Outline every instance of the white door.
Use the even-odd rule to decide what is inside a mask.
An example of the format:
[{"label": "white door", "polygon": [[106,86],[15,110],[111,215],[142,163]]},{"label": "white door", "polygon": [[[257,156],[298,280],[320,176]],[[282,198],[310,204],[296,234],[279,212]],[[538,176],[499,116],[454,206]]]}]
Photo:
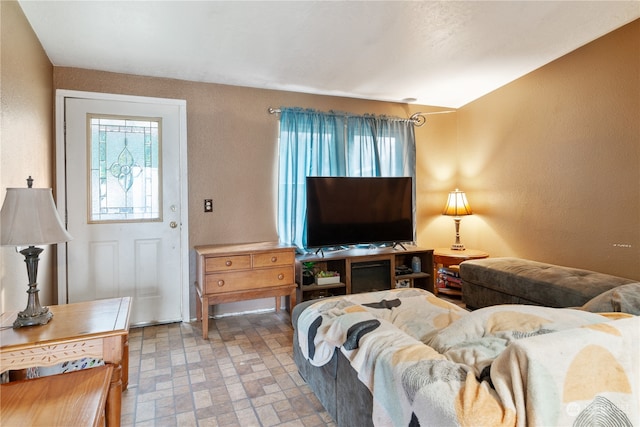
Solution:
[{"label": "white door", "polygon": [[187,247],[182,221],[186,214],[185,200],[182,166],[181,140],[184,135],[184,103],[155,103],[142,98],[130,100],[65,97],[63,103],[66,132],[64,153],[65,167],[67,229],[74,239],[66,244],[66,301],[70,303],[97,299],[132,296],[131,325],[177,321],[188,319],[188,305],[186,287],[183,248]]}]

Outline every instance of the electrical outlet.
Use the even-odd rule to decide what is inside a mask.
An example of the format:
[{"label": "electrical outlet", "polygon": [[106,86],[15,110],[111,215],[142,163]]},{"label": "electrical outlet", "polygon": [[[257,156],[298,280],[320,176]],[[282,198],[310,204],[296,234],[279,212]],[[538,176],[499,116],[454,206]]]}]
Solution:
[{"label": "electrical outlet", "polygon": [[204,212],[212,212],[213,210],[213,204],[212,199],[205,199],[204,202]]}]

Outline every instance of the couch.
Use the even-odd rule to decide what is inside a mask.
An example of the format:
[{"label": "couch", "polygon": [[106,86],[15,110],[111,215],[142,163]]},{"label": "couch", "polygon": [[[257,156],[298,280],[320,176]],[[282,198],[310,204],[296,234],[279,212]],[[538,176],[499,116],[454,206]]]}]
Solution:
[{"label": "couch", "polygon": [[298,304],[292,312],[294,331],[293,355],[301,375],[339,426],[522,425],[593,425],[595,421],[619,425],[639,425],[640,421],[640,348],[640,317],[622,313],[599,314],[581,310],[522,305],[499,305],[470,312],[439,298],[424,290],[410,288],[335,297]]},{"label": "couch", "polygon": [[[636,289],[640,285],[637,281],[592,271],[509,257],[464,261],[460,266],[460,275],[462,282],[462,298],[468,309],[475,309],[500,304],[528,304],[552,307],[580,307],[595,297],[624,285],[635,284]],[[611,308],[602,311],[617,311]]]}]

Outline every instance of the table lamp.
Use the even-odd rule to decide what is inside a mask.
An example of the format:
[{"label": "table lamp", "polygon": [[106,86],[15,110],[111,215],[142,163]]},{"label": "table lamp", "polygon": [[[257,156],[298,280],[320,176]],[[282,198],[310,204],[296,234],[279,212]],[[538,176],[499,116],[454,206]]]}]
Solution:
[{"label": "table lamp", "polygon": [[453,216],[454,218],[456,234],[456,238],[455,242],[451,247],[452,250],[465,250],[464,246],[460,241],[460,235],[459,231],[461,216],[473,214],[472,212],[464,192],[457,189],[449,193],[447,202],[443,211],[443,215]]},{"label": "table lamp", "polygon": [[53,315],[48,308],[40,305],[36,280],[39,256],[43,249],[35,246],[66,242],[72,239],[65,229],[57,213],[50,188],[32,188],[33,180],[30,175],[27,180],[28,188],[7,188],[5,199],[0,214],[0,245],[5,246],[16,246],[17,252],[20,247],[27,247],[18,251],[24,255],[29,281],[27,309],[19,313],[12,327],[17,328],[26,326],[43,325],[49,322]]}]

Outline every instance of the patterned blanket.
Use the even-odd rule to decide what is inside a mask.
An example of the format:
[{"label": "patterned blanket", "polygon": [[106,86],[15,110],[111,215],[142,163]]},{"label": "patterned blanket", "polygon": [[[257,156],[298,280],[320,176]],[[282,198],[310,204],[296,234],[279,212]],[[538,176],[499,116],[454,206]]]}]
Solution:
[{"label": "patterned blanket", "polygon": [[[640,391],[639,344],[640,318],[634,316],[613,321],[610,317],[577,310],[515,305],[502,305],[469,312],[419,289],[398,289],[387,291],[352,295],[316,302],[300,314],[297,330],[301,351],[312,365],[321,366],[328,362],[337,348],[345,355],[373,396],[373,423],[377,426],[489,425],[493,426],[556,425],[595,425],[594,420],[606,425],[640,425],[639,402]],[[583,386],[590,382],[596,384],[588,388]]]}]

